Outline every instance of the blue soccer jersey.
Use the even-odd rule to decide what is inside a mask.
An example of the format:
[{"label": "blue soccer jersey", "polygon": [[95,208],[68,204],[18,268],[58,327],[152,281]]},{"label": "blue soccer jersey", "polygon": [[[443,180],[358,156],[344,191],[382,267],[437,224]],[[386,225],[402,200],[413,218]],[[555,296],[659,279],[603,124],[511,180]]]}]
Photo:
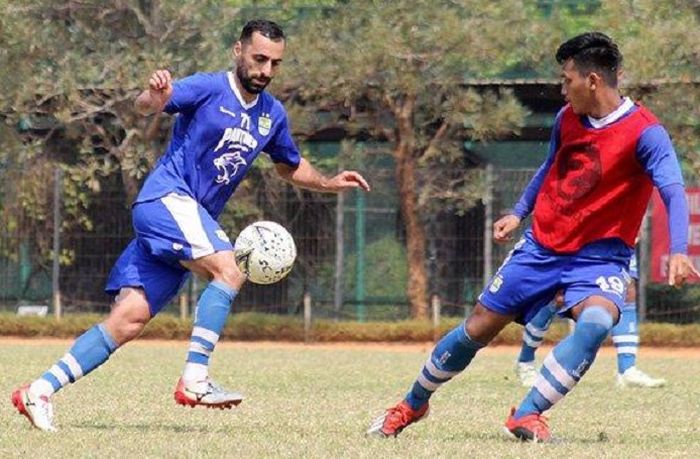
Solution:
[{"label": "blue soccer jersey", "polygon": [[285,110],[281,103],[266,92],[262,92],[250,103],[245,102],[235,84],[232,71],[215,73],[199,73],[174,82],[172,97],[164,109],[166,113],[177,114],[171,141],[166,151],[148,177],[135,203],[158,199],[173,192],[191,196],[215,218],[219,216],[227,202],[260,152],[265,151],[274,162],[296,167],[300,161],[299,152],[292,139]]},{"label": "blue soccer jersey", "polygon": [[265,92],[260,93],[253,102],[245,103],[236,86],[232,72],[197,74],[175,82],[171,98],[164,110],[178,115],[169,146],[147,179],[133,206],[133,223],[136,237],[119,257],[108,278],[106,292],[115,295],[125,286],[144,289],[152,315],[157,314],[173,297],[187,278],[188,272],[179,261],[197,259],[219,251],[234,250],[230,240],[216,220],[230,197],[260,152],[265,150],[274,162],[296,167],[300,161],[300,155],[292,140],[285,111],[280,102]]}]

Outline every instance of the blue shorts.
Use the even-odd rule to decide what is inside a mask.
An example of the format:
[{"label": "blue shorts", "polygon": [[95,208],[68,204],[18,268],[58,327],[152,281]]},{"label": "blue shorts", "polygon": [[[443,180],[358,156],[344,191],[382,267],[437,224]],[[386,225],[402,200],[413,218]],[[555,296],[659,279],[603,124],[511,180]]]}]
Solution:
[{"label": "blue shorts", "polygon": [[632,255],[632,256],[629,263],[629,273],[632,279],[639,280],[638,268],[637,259],[636,253]]},{"label": "blue shorts", "polygon": [[132,210],[133,225],[136,235],[117,260],[109,276],[105,290],[108,294],[117,295],[122,287],[138,287],[144,289],[152,317],[156,315],[177,293],[188,277],[189,271],[180,264],[180,260],[194,260],[219,251],[233,250],[233,246],[224,232],[214,218],[198,203],[191,197],[172,193],[159,199],[135,204]]},{"label": "blue shorts", "polygon": [[627,288],[630,278],[627,270],[632,249],[614,242],[608,247],[599,243],[594,246],[588,246],[573,254],[558,254],[545,248],[535,241],[530,231],[527,231],[508,256],[479,297],[479,301],[489,310],[506,315],[516,315],[516,321],[523,324],[528,322],[539,310],[553,300],[557,291],[564,290],[564,306],[557,311],[561,316],[568,316],[570,309],[588,297],[595,295],[604,297],[614,302],[619,310],[623,307]]}]

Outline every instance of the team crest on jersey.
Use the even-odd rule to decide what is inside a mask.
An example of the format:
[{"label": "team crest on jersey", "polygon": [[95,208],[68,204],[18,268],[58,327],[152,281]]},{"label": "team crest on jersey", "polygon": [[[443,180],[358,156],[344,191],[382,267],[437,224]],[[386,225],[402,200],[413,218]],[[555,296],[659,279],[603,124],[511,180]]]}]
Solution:
[{"label": "team crest on jersey", "polygon": [[490,285],[489,290],[491,293],[496,293],[501,287],[503,283],[503,279],[500,275],[496,275],[493,279]]},{"label": "team crest on jersey", "polygon": [[247,164],[246,160],[242,157],[240,152],[231,152],[229,153],[225,153],[214,159],[213,164],[217,168],[219,173],[215,181],[220,184],[229,184],[231,180],[237,173],[241,166],[246,166]]},{"label": "team crest on jersey", "polygon": [[264,113],[259,117],[258,122],[258,131],[261,135],[266,136],[268,135],[271,129],[272,125],[272,121],[269,114]]},{"label": "team crest on jersey", "polygon": [[229,238],[223,230],[219,229],[220,230],[216,230],[215,233],[219,239],[220,239],[225,242],[230,242]]}]

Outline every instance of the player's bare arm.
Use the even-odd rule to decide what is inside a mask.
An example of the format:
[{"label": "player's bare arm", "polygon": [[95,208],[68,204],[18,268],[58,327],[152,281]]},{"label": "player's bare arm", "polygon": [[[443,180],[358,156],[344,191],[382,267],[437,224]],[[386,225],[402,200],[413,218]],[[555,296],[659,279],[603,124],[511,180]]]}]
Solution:
[{"label": "player's bare arm", "polygon": [[682,286],[688,277],[693,276],[700,277],[700,273],[693,265],[690,259],[687,255],[678,253],[672,255],[669,261],[669,274],[668,281],[669,285],[677,287]]},{"label": "player's bare arm", "polygon": [[278,173],[282,178],[296,186],[316,191],[336,193],[355,188],[359,188],[365,191],[370,191],[370,187],[362,175],[355,171],[342,171],[333,177],[330,178],[326,177],[313,167],[309,162],[302,158],[297,168],[293,168],[287,165],[279,163],[275,165]]},{"label": "player's bare arm", "polygon": [[520,226],[521,219],[515,215],[511,214],[503,217],[494,223],[494,231],[493,236],[495,241],[499,243],[506,243],[512,239],[511,233]]},{"label": "player's bare arm", "polygon": [[140,114],[145,116],[162,111],[165,106],[170,99],[173,90],[171,73],[167,70],[157,70],[151,74],[149,81],[149,86],[147,90],[142,91],[135,101],[135,108]]}]

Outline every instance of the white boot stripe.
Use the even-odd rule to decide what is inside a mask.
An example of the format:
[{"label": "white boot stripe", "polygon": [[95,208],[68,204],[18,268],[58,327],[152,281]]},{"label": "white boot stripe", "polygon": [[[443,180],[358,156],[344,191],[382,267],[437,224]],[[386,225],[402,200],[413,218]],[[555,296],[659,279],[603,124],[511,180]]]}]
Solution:
[{"label": "white boot stripe", "polygon": [[620,354],[631,354],[636,355],[639,349],[635,346],[619,346],[621,347],[616,347],[617,353]]},{"label": "white boot stripe", "polygon": [[80,365],[72,354],[66,353],[61,360],[66,364],[73,375],[75,381],[76,380],[83,376],[83,372]]},{"label": "white boot stripe", "polygon": [[526,328],[529,333],[534,337],[539,338],[543,338],[546,333],[546,330],[543,330],[534,326],[530,323],[528,323],[525,328]]},{"label": "white boot stripe", "polygon": [[546,358],[544,362],[544,365],[550,372],[559,383],[567,389],[570,390],[576,385],[576,380],[572,378],[564,368],[559,364],[551,352]]},{"label": "white boot stripe", "polygon": [[57,365],[55,364],[50,368],[49,372],[54,375],[62,386],[64,386],[70,382],[68,375]]},{"label": "white boot stripe", "polygon": [[439,388],[442,384],[443,383],[435,383],[427,379],[422,372],[418,375],[417,381],[423,388],[431,392],[433,392]]},{"label": "white boot stripe", "polygon": [[201,338],[213,344],[217,343],[219,339],[219,335],[212,331],[202,327],[197,326],[193,327],[192,336]]},{"label": "white boot stripe", "polygon": [[203,346],[201,343],[194,341],[193,340],[190,344],[188,351],[191,352],[202,354],[208,357],[211,355],[212,351]]},{"label": "white boot stripe", "polygon": [[639,336],[637,335],[618,335],[616,336],[612,336],[612,341],[615,343],[623,342],[628,343],[639,343]]},{"label": "white boot stripe", "polygon": [[564,396],[554,388],[546,378],[540,376],[536,382],[534,388],[536,388],[540,394],[552,404],[554,404],[560,400]]},{"label": "white boot stripe", "polygon": [[523,341],[529,346],[534,348],[538,348],[541,344],[541,340],[536,341],[526,334],[524,334],[523,337]]},{"label": "white boot stripe", "polygon": [[459,373],[458,371],[446,371],[438,369],[434,364],[429,357],[426,363],[425,367],[431,375],[437,378],[442,379],[447,379],[451,378]]}]

